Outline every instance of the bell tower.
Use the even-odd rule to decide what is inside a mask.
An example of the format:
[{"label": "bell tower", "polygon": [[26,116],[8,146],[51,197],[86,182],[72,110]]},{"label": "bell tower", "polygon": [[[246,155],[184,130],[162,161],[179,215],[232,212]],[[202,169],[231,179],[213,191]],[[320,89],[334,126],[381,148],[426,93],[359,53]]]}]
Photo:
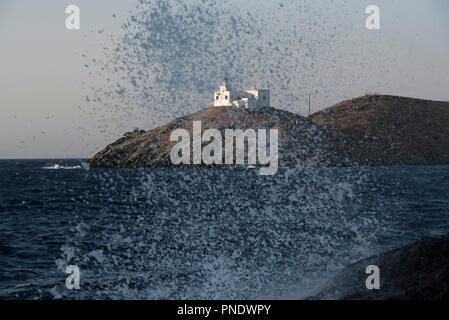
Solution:
[{"label": "bell tower", "polygon": [[214,105],[215,107],[226,106],[232,106],[232,96],[231,91],[228,87],[229,83],[228,84],[228,79],[225,77],[222,84],[219,88],[219,91],[215,91],[214,94]]}]

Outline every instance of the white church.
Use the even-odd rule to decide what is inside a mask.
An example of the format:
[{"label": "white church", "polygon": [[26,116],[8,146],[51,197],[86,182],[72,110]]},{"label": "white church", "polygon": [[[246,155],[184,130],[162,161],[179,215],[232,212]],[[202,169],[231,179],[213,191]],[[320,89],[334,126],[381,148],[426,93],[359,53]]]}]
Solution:
[{"label": "white church", "polygon": [[252,86],[250,90],[247,90],[239,92],[234,92],[230,87],[226,78],[225,78],[222,84],[219,88],[219,91],[214,92],[214,107],[233,106],[239,108],[243,108],[253,110],[258,110],[266,107],[270,107],[270,90],[264,90],[256,89],[254,85]]}]

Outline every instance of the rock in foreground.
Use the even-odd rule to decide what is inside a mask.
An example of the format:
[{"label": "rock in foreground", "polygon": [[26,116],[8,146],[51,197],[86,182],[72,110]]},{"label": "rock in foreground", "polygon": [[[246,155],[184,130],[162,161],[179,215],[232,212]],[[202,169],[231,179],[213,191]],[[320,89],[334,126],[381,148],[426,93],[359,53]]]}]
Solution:
[{"label": "rock in foreground", "polygon": [[[347,267],[333,279],[329,283],[319,294],[312,299],[377,299],[428,300],[449,299],[449,234],[438,238],[424,238],[413,244],[362,260]],[[368,290],[365,284],[366,279],[369,275],[365,274],[366,266],[375,265],[379,267],[380,273],[380,289]]]}]

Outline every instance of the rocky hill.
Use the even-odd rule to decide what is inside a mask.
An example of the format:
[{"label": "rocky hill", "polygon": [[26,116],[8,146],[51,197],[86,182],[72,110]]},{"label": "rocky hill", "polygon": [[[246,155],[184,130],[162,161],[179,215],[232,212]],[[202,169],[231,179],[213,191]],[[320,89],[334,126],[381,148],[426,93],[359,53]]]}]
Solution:
[{"label": "rocky hill", "polygon": [[163,126],[147,131],[142,130],[127,133],[121,138],[109,145],[92,157],[89,161],[91,167],[137,168],[142,167],[172,166],[170,159],[170,151],[175,142],[170,142],[170,133],[177,128],[187,129],[192,137],[192,120],[202,120],[202,129],[216,128],[223,133],[225,129],[279,128],[279,166],[284,167],[300,165],[344,166],[353,165],[431,164],[449,164],[449,102],[440,102],[382,95],[368,95],[343,102],[313,114],[308,118],[283,110],[268,108],[257,111],[251,111],[229,107],[210,107],[190,115],[178,118]]},{"label": "rocky hill", "polygon": [[89,161],[91,167],[137,168],[142,167],[172,166],[170,159],[170,153],[172,146],[177,142],[170,142],[170,133],[179,128],[188,130],[192,138],[192,126],[194,120],[201,120],[202,130],[213,128],[218,129],[224,138],[224,129],[262,129],[279,128],[279,144],[280,166],[288,166],[311,161],[316,154],[324,155],[322,161],[337,162],[330,158],[331,153],[325,147],[334,145],[330,140],[331,135],[308,119],[296,114],[272,108],[267,108],[257,111],[252,111],[230,107],[210,107],[199,112],[176,119],[163,126],[147,131],[136,131],[127,133],[122,137],[99,152]]},{"label": "rocky hill", "polygon": [[381,95],[371,95],[352,99],[338,104],[311,115],[310,119],[317,125],[321,127],[325,126],[332,131],[338,132],[339,136],[334,147],[336,153],[349,159],[354,163],[365,165],[382,165],[405,164],[415,165],[436,164],[449,164],[449,102],[440,102],[393,96]]}]

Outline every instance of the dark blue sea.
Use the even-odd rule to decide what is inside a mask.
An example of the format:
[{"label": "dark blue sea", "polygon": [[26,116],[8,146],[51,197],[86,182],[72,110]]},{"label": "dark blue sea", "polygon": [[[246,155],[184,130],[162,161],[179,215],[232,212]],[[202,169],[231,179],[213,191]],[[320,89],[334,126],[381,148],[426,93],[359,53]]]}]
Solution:
[{"label": "dark blue sea", "polygon": [[[441,235],[449,232],[449,166],[414,166],[335,168],[310,168],[280,169],[275,176],[260,176],[257,169],[84,169],[81,160],[0,160],[0,299],[223,299],[302,298],[317,292],[322,284],[345,266],[362,258],[410,243],[423,237]],[[68,290],[65,285],[67,265],[77,265],[80,270],[80,290]]]}]

